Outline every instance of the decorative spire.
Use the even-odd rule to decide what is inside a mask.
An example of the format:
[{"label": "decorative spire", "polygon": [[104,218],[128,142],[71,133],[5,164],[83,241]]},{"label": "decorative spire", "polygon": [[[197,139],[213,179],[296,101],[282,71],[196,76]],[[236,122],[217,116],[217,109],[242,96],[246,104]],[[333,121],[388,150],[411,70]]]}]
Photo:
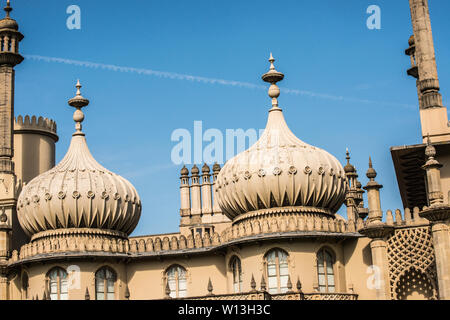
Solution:
[{"label": "decorative spire", "polygon": [[284,78],[284,74],[277,71],[275,68],[274,64],[275,60],[273,57],[272,52],[270,55],[269,61],[271,65],[269,71],[262,76],[262,80],[271,84],[271,85],[268,92],[269,96],[272,100],[272,110],[275,109],[279,109],[278,104],[278,98],[280,95],[280,90],[278,86],[277,87],[277,82],[281,82]]},{"label": "decorative spire", "polygon": [[125,299],[128,300],[129,300],[130,296],[130,291],[127,283],[125,293]]},{"label": "decorative spire", "polygon": [[349,174],[355,173],[356,169],[355,168],[351,163],[350,165],[350,159],[351,159],[349,150],[350,149],[346,148],[346,157],[347,163],[345,167],[344,166],[344,170],[348,177]]},{"label": "decorative spire", "polygon": [[6,18],[10,18],[10,12],[13,10],[11,6],[10,5],[10,0],[7,0],[7,4],[5,8],[4,9],[5,13],[6,11]]},{"label": "decorative spire", "polygon": [[376,179],[377,173],[373,167],[372,160],[370,156],[369,158],[369,168],[366,174],[366,176],[371,180],[369,181],[374,181],[375,177]]},{"label": "decorative spire", "polygon": [[427,146],[425,150],[425,154],[428,158],[430,160],[434,160],[434,158],[436,155],[436,151],[435,147],[431,144],[430,136],[428,133],[427,138]]},{"label": "decorative spire", "polygon": [[299,278],[298,279],[296,285],[297,291],[300,292],[302,291],[302,285]]},{"label": "decorative spire", "polygon": [[84,114],[81,109],[86,106],[89,105],[89,100],[84,98],[81,94],[81,89],[82,87],[79,80],[78,79],[76,86],[77,89],[76,96],[68,101],[68,104],[76,109],[75,113],[74,111],[73,119],[76,123],[75,127],[77,131],[73,134],[76,135],[83,135],[85,134],[81,131],[82,129],[82,123],[84,119]]},{"label": "decorative spire", "polygon": [[86,287],[85,296],[85,300],[90,300],[90,296],[89,292],[88,287]]},{"label": "decorative spire", "polygon": [[210,277],[209,279],[207,288],[208,292],[208,295],[212,296],[213,294],[213,287],[212,282]]},{"label": "decorative spire", "polygon": [[252,291],[256,291],[256,282],[254,278],[254,276],[252,273],[251,283],[250,283],[252,290]]},{"label": "decorative spire", "polygon": [[266,289],[266,283],[264,275],[262,275],[261,280],[261,286],[260,284],[261,288],[261,291],[266,291],[267,287]]},{"label": "decorative spire", "polygon": [[287,284],[288,292],[292,292],[292,286],[293,288],[292,284],[291,279],[289,274],[288,276],[288,280]]}]

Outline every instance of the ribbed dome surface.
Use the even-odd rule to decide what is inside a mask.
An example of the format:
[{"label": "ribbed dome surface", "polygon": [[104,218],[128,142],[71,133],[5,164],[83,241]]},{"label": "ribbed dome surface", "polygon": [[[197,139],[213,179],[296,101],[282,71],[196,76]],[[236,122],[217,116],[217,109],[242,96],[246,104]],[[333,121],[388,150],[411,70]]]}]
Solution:
[{"label": "ribbed dome surface", "polygon": [[280,108],[271,110],[266,128],[260,139],[248,150],[228,161],[221,170],[218,176],[218,199],[220,207],[229,218],[233,219],[240,214],[261,209],[290,206],[302,206],[319,208],[332,213],[336,212],[342,204],[345,196],[345,181],[343,167],[337,159],[326,151],[312,146],[298,139],[287,126],[282,112]]},{"label": "ribbed dome surface", "polygon": [[29,184],[24,187],[19,197],[18,204],[18,216],[20,224],[28,233],[33,234],[43,231],[65,228],[94,228],[118,231],[129,234],[133,231],[139,220],[141,209],[141,202],[136,190],[126,179],[109,171],[99,164],[91,155],[83,135],[75,135],[72,139],[68,152],[63,159],[56,167],[32,180]]}]

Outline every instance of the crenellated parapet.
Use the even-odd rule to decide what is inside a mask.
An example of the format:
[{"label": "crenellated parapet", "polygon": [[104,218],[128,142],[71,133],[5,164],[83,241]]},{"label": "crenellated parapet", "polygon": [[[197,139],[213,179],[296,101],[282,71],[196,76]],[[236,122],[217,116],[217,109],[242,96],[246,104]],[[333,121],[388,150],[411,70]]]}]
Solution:
[{"label": "crenellated parapet", "polygon": [[54,139],[56,143],[58,139],[57,132],[57,126],[55,121],[51,119],[40,117],[26,115],[25,117],[20,115],[14,119],[14,130],[15,134],[22,133],[35,133],[47,135]]}]

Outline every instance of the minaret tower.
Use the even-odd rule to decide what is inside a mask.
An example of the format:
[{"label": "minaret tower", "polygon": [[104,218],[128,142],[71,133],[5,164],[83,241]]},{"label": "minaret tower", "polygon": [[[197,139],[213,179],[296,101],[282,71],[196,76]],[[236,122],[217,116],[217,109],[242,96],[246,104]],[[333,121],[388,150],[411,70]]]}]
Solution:
[{"label": "minaret tower", "polygon": [[[0,21],[0,179],[3,183],[0,184],[0,211],[4,213],[4,219],[7,224],[2,228],[10,227],[14,232],[14,227],[20,228],[17,222],[16,210],[17,194],[17,187],[16,176],[14,170],[14,163],[12,159],[14,154],[13,146],[14,114],[14,92],[15,74],[14,67],[22,62],[23,58],[19,53],[19,42],[23,39],[23,35],[18,31],[19,27],[16,21],[10,17],[12,9],[8,0],[5,9],[6,17]],[[2,245],[11,241],[2,241],[0,251],[2,252],[9,252],[12,248],[4,248]],[[6,255],[2,254],[2,259],[7,259],[8,253]]]},{"label": "minaret tower", "polygon": [[426,142],[428,134],[432,142],[450,141],[450,129],[448,125],[448,119],[447,108],[443,107],[440,91],[432,32],[428,4],[428,0],[409,0],[410,4],[411,14],[414,36],[409,39],[409,47],[405,53],[411,57],[412,68],[408,70],[408,74],[416,78],[419,102],[423,141]]}]

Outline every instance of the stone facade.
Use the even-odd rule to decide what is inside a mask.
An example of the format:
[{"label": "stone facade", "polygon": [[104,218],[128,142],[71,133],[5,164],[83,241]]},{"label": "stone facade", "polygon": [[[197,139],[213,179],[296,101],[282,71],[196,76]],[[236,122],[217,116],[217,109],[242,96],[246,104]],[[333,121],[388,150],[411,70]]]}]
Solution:
[{"label": "stone facade", "polygon": [[[411,56],[412,67],[407,73],[416,76],[424,145],[392,148],[392,153],[405,209],[382,213],[382,186],[376,180],[378,175],[371,160],[367,172],[368,183],[363,187],[347,150],[347,164],[343,167],[334,156],[297,138],[288,127],[278,103],[280,91],[277,85],[285,76],[274,67],[275,58],[270,57],[270,70],[261,78],[268,83],[272,106],[266,131],[256,145],[230,161],[222,168],[217,164],[182,169],[180,179],[180,227],[178,232],[160,235],[130,236],[139,220],[142,206],[136,190],[127,180],[99,165],[88,150],[86,135],[82,130],[83,111],[90,102],[80,94],[81,84],[77,83],[77,93],[68,103],[74,109],[75,130],[70,148],[62,161],[55,166],[56,125],[52,120],[27,116],[14,118],[14,67],[23,60],[17,47],[22,38],[17,23],[10,16],[11,8],[8,0],[5,17],[0,23],[1,50],[0,55],[0,225],[0,300],[104,300],[192,299],[199,300],[329,300],[450,299],[450,150],[447,111],[440,96],[427,0],[410,0],[414,34],[410,39],[407,54]],[[347,219],[335,213],[343,205],[347,206]],[[421,199],[421,205],[414,205],[414,199]],[[411,184],[411,174],[418,178]],[[366,191],[368,206],[364,203]]]}]

